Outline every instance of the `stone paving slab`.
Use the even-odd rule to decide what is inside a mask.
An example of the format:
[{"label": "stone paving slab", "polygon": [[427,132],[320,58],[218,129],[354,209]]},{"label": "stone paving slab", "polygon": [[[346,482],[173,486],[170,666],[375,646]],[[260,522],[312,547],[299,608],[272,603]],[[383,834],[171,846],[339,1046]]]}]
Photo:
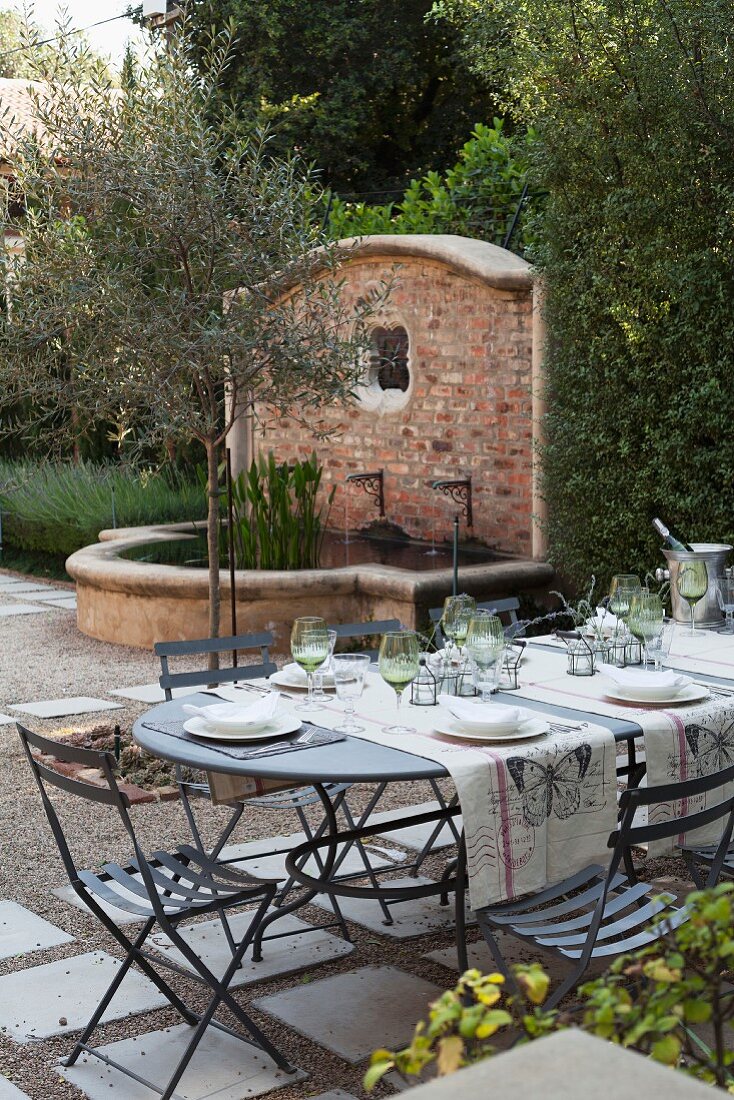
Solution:
[{"label": "stone paving slab", "polygon": [[0,617],[14,617],[23,615],[47,613],[47,605],[15,604],[0,604]]},{"label": "stone paving slab", "polygon": [[[384,924],[383,913],[377,902],[371,899],[339,898],[339,904],[345,918],[385,936],[400,939],[415,937],[432,931],[450,929],[454,924],[453,898],[447,906],[441,906],[437,897],[419,898],[390,906],[393,925]],[[432,879],[419,877],[390,880],[390,886],[413,886],[430,883]],[[331,911],[331,903],[327,897],[315,898],[312,904]]]},{"label": "stone paving slab", "polygon": [[[352,1093],[350,1094],[341,1089],[337,1088],[317,1095],[317,1096],[309,1098],[309,1100],[356,1100]],[[1,1093],[0,1094],[0,1100],[2,1100]]]},{"label": "stone paving slab", "polygon": [[5,1077],[0,1074],[0,1100],[29,1100],[27,1094],[21,1091],[10,1081]]},{"label": "stone paving slab", "polygon": [[[21,591],[35,602],[39,602],[52,601],[58,599],[75,599],[75,593],[69,590],[44,586],[41,588],[34,586],[23,586],[21,589],[15,588],[11,592]],[[3,590],[0,586],[0,595],[3,595]]]},{"label": "stone paving slab", "polygon": [[41,719],[46,719],[118,709],[122,709],[122,704],[114,703],[106,700],[89,697],[70,697],[59,699],[24,703],[11,705],[9,709],[23,712]]},{"label": "stone paving slab", "polygon": [[[0,1029],[19,1045],[66,1033],[85,1026],[122,962],[103,952],[90,952],[79,956],[19,971],[0,977]],[[103,1017],[103,1021],[118,1019],[162,1006],[168,1003],[149,980],[135,971],[129,971]]]},{"label": "stone paving slab", "polygon": [[15,723],[17,720],[17,718],[3,714],[0,714],[0,726]]},{"label": "stone paving slab", "polygon": [[[349,954],[354,950],[353,945],[324,930],[314,930],[312,926],[291,915],[285,915],[271,926],[271,933],[293,932],[297,934],[263,943],[263,960],[258,963],[252,962],[249,950],[241,968],[230,983],[232,987],[246,986],[274,976],[297,972]],[[204,922],[180,926],[180,930],[188,943],[218,977],[222,978],[231,960],[231,953],[218,918]],[[193,969],[177,948],[173,947],[165,934],[157,934],[151,941],[159,951],[175,962],[189,970]],[[235,940],[239,941],[245,933],[252,918],[251,911],[230,916],[229,921]]]},{"label": "stone paving slab", "polygon": [[[497,966],[488,947],[485,942],[479,941],[468,946],[468,961],[470,968],[476,967],[484,973],[495,971]],[[456,947],[451,946],[444,949],[435,950],[422,955],[422,958],[435,962],[452,970],[458,975],[458,961]]]},{"label": "stone paving slab", "polygon": [[[209,1028],[198,1047],[174,1094],[182,1100],[243,1100],[305,1080],[308,1075],[300,1070],[291,1075],[277,1068],[268,1056],[233,1037]],[[157,1084],[163,1085],[173,1072],[192,1034],[192,1029],[185,1024],[131,1039],[122,1040],[99,1048],[101,1052]],[[111,1095],[126,1100],[150,1100],[155,1094],[149,1089],[91,1056],[83,1056],[76,1065],[70,1068],[59,1066],[57,1072],[82,1091],[89,1100],[107,1100]]]},{"label": "stone paving slab", "polygon": [[76,597],[67,597],[62,599],[57,599],[45,601],[45,606],[65,610],[73,611],[77,609],[77,602]]},{"label": "stone paving slab", "polygon": [[[420,852],[429,839],[436,825],[436,821],[428,824],[411,826],[401,829],[392,830],[387,829],[380,835],[389,840],[402,845],[412,850]],[[410,813],[416,814],[429,812],[439,809],[438,801],[430,801],[425,803],[394,810],[377,813],[370,817],[370,824],[389,823]],[[454,836],[448,824],[444,824],[433,845],[434,850],[456,844]],[[460,831],[463,827],[460,815],[454,821],[456,828]]]},{"label": "stone paving slab", "polygon": [[442,991],[440,987],[394,967],[382,966],[362,968],[257,999],[253,1005],[349,1062],[355,1064],[370,1056],[373,1050],[382,1047],[393,1049],[409,1043],[417,1021],[426,1017],[428,1006]]},{"label": "stone paving slab", "polygon": [[[107,694],[148,704],[154,704],[165,701],[165,694],[157,682],[152,684],[136,685],[127,688],[111,690]],[[189,687],[171,689],[174,698],[191,694],[193,689]]]},{"label": "stone paving slab", "polygon": [[[286,853],[274,855],[273,850],[279,848],[292,848],[306,840],[304,832],[289,835],[225,847],[222,853],[222,858],[239,860],[242,868],[257,877],[272,878],[281,880],[287,877],[285,866]],[[373,870],[401,863],[406,858],[405,854],[395,849],[364,846]],[[339,869],[339,874],[364,873],[365,869],[364,861],[356,849],[352,848],[345,857]],[[315,874],[319,870],[315,858],[311,857],[306,863],[306,870]]]},{"label": "stone paving slab", "polygon": [[38,592],[43,593],[51,591],[51,586],[28,581],[14,581],[4,584],[2,587],[3,591],[10,595],[34,593]]},{"label": "stone paving slab", "polygon": [[29,952],[45,949],[74,941],[74,937],[54,925],[48,921],[13,901],[0,901],[0,959],[9,958]]}]

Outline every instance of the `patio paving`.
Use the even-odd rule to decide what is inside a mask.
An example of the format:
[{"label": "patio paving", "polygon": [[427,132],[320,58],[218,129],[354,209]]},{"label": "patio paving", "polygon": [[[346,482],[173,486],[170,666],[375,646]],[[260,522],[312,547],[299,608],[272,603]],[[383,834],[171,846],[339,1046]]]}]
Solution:
[{"label": "patio paving", "polygon": [[5,1077],[0,1074],[0,1100],[29,1100],[27,1093],[21,1091],[10,1081]]},{"label": "patio paving", "polygon": [[[0,977],[0,1026],[5,1034],[20,1044],[31,1043],[38,1039],[64,1034],[79,1028],[86,1024],[114,976],[114,972],[121,964],[119,960],[103,952],[97,951],[20,971]],[[103,1018],[108,1021],[168,1004],[149,979],[132,970],[126,976]]]},{"label": "patio paving", "polygon": [[0,617],[6,617],[8,618],[18,616],[40,614],[47,612],[48,608],[42,605],[22,604],[2,604],[0,607]]},{"label": "patio paving", "polygon": [[[314,930],[313,926],[291,915],[284,915],[270,930],[276,933],[291,932],[296,934],[263,943],[263,958],[261,962],[252,962],[250,950],[231,984],[232,988],[254,984],[267,978],[294,973],[352,953],[354,949],[353,945],[325,930]],[[193,924],[181,925],[179,929],[186,941],[218,977],[222,977],[231,960],[231,953],[219,920],[214,919]],[[164,933],[152,937],[157,950],[173,961],[191,970],[191,966],[179,950],[171,944]],[[236,941],[245,933],[251,919],[251,913],[242,913],[229,918],[232,931]]]},{"label": "patio paving", "polygon": [[17,710],[35,717],[45,719],[57,718],[118,709],[122,709],[121,704],[102,699],[82,696],[33,702],[28,702],[11,705],[10,709]]},{"label": "patio paving", "polygon": [[14,901],[0,901],[0,959],[10,958],[26,953],[45,949],[74,941],[73,937]]},{"label": "patio paving", "polygon": [[[410,826],[404,829],[394,830],[387,829],[380,835],[384,838],[416,851],[420,852],[431,837],[436,824],[432,822],[427,824]],[[434,842],[434,849],[448,846],[454,843],[454,836],[449,826],[445,824]],[[375,813],[371,818],[371,823],[385,822],[387,824],[406,813],[403,809]],[[413,814],[432,812],[440,807],[436,800],[415,805],[410,808]],[[455,819],[456,826],[460,831],[462,824],[460,816]]]},{"label": "patio paving", "polygon": [[[267,1056],[231,1036],[209,1029],[202,1040],[176,1090],[176,1096],[186,1100],[244,1100],[306,1079],[308,1075],[301,1070],[289,1075],[277,1068]],[[185,1024],[99,1047],[103,1053],[155,1083],[164,1083],[172,1074],[192,1033],[192,1029]],[[64,1078],[78,1087],[91,1100],[107,1100],[111,1095],[126,1100],[151,1100],[152,1093],[148,1088],[95,1058],[81,1058],[73,1068],[58,1067],[57,1072]]]},{"label": "patio paving", "polygon": [[257,999],[254,1004],[258,1008],[349,1062],[357,1063],[370,1056],[372,1051],[380,1047],[395,1048],[408,1042],[419,1019],[425,1017],[429,1003],[443,991],[438,986],[391,966],[363,967],[270,996]]}]

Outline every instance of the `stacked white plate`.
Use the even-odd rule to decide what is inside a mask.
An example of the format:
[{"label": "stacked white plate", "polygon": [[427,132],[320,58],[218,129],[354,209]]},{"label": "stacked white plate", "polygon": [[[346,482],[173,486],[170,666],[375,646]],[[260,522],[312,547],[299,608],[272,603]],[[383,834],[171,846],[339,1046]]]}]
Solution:
[{"label": "stacked white plate", "polygon": [[604,677],[606,694],[610,697],[619,701],[647,704],[659,704],[674,705],[694,702],[707,698],[710,694],[709,689],[699,684],[694,683],[690,677],[668,669],[660,671],[645,670],[636,668],[619,668],[611,665],[603,664],[599,666],[599,673]]},{"label": "stacked white plate", "polygon": [[498,741],[512,741],[540,736],[549,730],[548,723],[525,708],[458,698],[442,694],[438,699],[441,709],[434,726],[436,732],[463,739],[477,742]]},{"label": "stacked white plate", "polygon": [[184,729],[195,736],[224,741],[268,740],[298,730],[302,724],[298,718],[279,712],[279,693],[272,693],[250,704],[225,703],[202,707],[185,704],[183,710],[192,716],[184,722]]}]

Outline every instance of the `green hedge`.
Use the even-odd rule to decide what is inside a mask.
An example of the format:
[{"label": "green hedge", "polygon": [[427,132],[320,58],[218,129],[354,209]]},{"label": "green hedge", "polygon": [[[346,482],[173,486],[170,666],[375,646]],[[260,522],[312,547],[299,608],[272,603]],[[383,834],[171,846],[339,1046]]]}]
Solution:
[{"label": "green hedge", "polygon": [[[503,120],[495,118],[492,127],[479,123],[462,149],[457,164],[443,175],[433,172],[412,181],[400,201],[386,204],[350,203],[335,197],[331,205],[329,233],[335,239],[372,234],[448,233],[476,237],[501,245],[515,217],[527,176],[530,148],[534,136],[531,130],[511,136],[505,131]],[[528,245],[526,208],[524,206],[513,236],[513,249],[520,251]]]},{"label": "green hedge", "polygon": [[117,527],[121,527],[201,519],[206,516],[206,500],[199,486],[171,473],[152,473],[111,465],[0,461],[0,506],[2,517],[4,543],[19,550],[67,556],[83,546],[96,542],[100,530],[113,526],[113,499]]}]

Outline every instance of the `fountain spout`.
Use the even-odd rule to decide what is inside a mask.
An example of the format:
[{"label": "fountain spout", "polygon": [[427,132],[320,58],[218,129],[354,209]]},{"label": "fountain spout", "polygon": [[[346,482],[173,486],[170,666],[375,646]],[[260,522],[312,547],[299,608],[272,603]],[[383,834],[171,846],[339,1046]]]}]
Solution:
[{"label": "fountain spout", "polygon": [[381,469],[377,471],[358,473],[353,473],[346,476],[345,482],[353,482],[361,486],[365,493],[375,499],[379,510],[379,514],[381,518],[385,518],[384,483],[384,471]]},{"label": "fountain spout", "polygon": [[442,492],[446,496],[462,506],[463,513],[466,518],[468,527],[473,527],[472,488],[471,476],[460,479],[440,479],[432,482],[431,487]]}]

